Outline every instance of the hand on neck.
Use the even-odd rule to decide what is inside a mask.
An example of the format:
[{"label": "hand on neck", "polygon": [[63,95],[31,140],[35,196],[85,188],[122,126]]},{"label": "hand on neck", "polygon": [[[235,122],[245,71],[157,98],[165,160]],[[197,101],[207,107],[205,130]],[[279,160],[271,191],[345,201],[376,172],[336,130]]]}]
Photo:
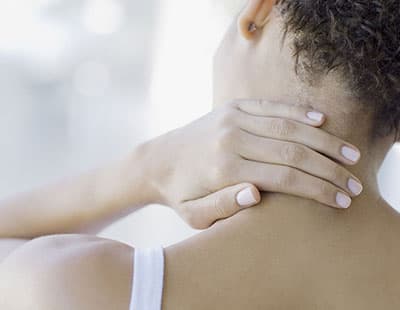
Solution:
[{"label": "hand on neck", "polygon": [[[214,102],[218,104],[241,98],[262,99],[289,104],[307,106],[326,115],[327,120],[322,129],[358,147],[361,152],[361,159],[357,165],[345,167],[362,181],[364,189],[362,196],[374,201],[380,198],[377,182],[377,174],[386,154],[394,143],[394,136],[379,138],[374,137],[374,118],[368,102],[358,102],[353,90],[349,88],[340,73],[334,71],[310,74],[305,70],[295,70],[296,59],[293,55],[293,46],[289,35],[282,42],[282,24],[280,18],[273,18],[268,25],[259,31],[258,35],[249,41],[241,39],[235,26],[230,28],[215,58],[214,67]],[[362,200],[358,197],[354,202]]]}]

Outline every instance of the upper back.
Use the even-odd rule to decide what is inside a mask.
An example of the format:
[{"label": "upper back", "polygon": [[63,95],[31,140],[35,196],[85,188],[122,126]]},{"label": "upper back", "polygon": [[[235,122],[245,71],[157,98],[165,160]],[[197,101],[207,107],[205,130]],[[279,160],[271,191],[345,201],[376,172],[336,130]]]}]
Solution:
[{"label": "upper back", "polygon": [[400,256],[400,249],[397,245],[397,237],[400,233],[399,217],[383,202],[371,209],[373,213],[361,212],[368,202],[360,200],[354,208],[345,212],[327,208],[306,200],[275,194],[267,194],[261,206],[247,210],[232,218],[218,223],[215,227],[179,244],[166,249],[166,273],[163,310],[176,309],[314,309],[400,309],[400,272],[397,267]]}]

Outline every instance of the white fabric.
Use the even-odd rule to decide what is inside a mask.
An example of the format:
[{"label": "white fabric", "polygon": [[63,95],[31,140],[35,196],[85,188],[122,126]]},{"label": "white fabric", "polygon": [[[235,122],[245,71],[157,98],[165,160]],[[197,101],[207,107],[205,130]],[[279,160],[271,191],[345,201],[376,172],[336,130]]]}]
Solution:
[{"label": "white fabric", "polygon": [[162,247],[153,248],[135,249],[133,283],[130,310],[162,310],[162,305],[163,281],[164,275],[164,252]]}]

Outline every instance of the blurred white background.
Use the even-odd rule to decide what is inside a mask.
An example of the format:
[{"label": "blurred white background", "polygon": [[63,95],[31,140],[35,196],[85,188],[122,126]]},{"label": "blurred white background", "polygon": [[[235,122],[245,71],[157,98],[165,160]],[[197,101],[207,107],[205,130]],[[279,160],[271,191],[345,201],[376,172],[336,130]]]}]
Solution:
[{"label": "blurred white background", "polygon": [[[212,100],[211,91],[212,56],[226,28],[243,0],[146,0],[0,0],[0,150],[0,198],[23,191],[29,190],[63,177],[77,174],[124,155],[140,142],[192,121],[211,109]],[[135,213],[103,231],[101,235],[129,243],[136,246],[170,245],[195,233],[167,208],[159,206],[151,206]],[[395,208],[400,208],[400,192],[395,189],[400,176],[400,148],[396,146],[389,155],[380,175],[381,187],[386,198]]]}]

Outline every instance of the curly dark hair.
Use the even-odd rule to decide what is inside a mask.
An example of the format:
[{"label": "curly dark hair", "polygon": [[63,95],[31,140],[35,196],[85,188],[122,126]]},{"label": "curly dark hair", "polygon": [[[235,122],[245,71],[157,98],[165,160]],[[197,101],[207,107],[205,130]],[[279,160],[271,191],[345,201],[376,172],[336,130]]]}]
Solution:
[{"label": "curly dark hair", "polygon": [[376,130],[379,136],[384,136],[399,131],[400,123],[400,0],[279,0],[278,4],[284,20],[286,33],[294,34],[294,55],[296,59],[296,69],[301,62],[302,67],[313,74],[328,73],[332,70],[338,70],[360,103],[372,110],[376,116]]}]

